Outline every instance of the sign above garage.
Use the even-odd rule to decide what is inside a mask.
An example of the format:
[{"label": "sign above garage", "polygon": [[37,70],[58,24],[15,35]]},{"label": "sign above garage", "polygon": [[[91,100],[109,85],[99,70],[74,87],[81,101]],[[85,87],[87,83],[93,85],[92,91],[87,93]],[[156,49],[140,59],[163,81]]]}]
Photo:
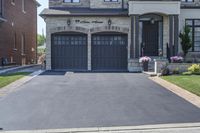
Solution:
[{"label": "sign above garage", "polygon": [[91,23],[95,23],[96,24],[103,23],[103,21],[99,21],[95,20],[96,21],[91,21],[79,20],[75,20],[76,23],[83,23],[81,24],[86,23],[86,24]]}]

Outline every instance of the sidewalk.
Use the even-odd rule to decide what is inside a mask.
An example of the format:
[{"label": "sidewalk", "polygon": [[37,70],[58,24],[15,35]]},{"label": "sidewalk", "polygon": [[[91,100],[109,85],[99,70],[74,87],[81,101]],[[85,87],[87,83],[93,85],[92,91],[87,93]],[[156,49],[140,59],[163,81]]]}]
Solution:
[{"label": "sidewalk", "polygon": [[2,131],[2,133],[199,133],[200,131],[200,123],[186,123],[184,124],[169,124],[155,125],[151,125],[127,127],[110,127],[92,128],[83,128],[65,129],[59,129],[43,130],[25,131]]},{"label": "sidewalk", "polygon": [[41,69],[41,65],[35,64],[31,65],[21,66],[12,67],[10,67],[3,69],[1,67],[0,71],[0,74],[10,73],[15,72],[19,72],[17,71],[23,72],[24,69],[30,69],[34,67],[40,67]]}]

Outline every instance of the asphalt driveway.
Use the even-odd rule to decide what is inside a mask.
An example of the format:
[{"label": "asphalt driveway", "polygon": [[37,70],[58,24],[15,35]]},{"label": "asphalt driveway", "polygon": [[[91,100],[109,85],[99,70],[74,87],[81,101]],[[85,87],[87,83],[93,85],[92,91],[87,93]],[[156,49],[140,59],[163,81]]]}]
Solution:
[{"label": "asphalt driveway", "polygon": [[44,129],[67,128],[94,127],[126,126],[131,126],[151,124],[182,123],[195,122],[200,122],[200,109],[187,102],[181,98],[170,92],[148,79],[146,75],[141,74],[123,73],[70,73],[66,74],[62,72],[58,73],[52,72],[47,72],[35,78],[17,89],[18,91],[10,93],[10,94],[0,99],[0,128],[7,130],[21,130]]}]

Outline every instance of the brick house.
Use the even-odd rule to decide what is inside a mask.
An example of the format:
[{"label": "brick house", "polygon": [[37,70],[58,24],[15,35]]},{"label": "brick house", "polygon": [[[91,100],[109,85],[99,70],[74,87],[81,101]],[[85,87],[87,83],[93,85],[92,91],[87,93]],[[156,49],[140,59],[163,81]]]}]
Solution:
[{"label": "brick house", "polygon": [[36,58],[37,30],[37,6],[39,6],[39,2],[38,4],[37,1],[33,0],[0,0],[0,60],[1,58],[0,67],[2,64],[2,60],[6,60],[6,62],[11,63],[13,62],[19,65],[23,65],[27,64],[36,63]]},{"label": "brick house", "polygon": [[107,71],[139,71],[140,67],[138,59],[142,56],[149,56],[154,59],[161,57],[165,59],[178,54],[181,50],[179,37],[179,33],[186,24],[192,29],[191,36],[193,45],[190,52],[195,54],[200,52],[200,0],[116,0],[49,0],[49,9],[44,9],[41,15],[47,23],[47,51],[46,58],[48,70],[60,70]]}]

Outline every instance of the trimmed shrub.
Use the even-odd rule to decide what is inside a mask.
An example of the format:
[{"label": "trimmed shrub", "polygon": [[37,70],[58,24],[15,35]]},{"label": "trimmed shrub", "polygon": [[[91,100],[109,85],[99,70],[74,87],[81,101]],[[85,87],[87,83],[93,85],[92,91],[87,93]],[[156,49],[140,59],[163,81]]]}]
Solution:
[{"label": "trimmed shrub", "polygon": [[192,73],[193,74],[198,74],[199,76],[200,72],[200,65],[198,64],[193,64],[192,66],[188,68],[188,71]]},{"label": "trimmed shrub", "polygon": [[182,75],[192,75],[192,72],[183,72]]}]

